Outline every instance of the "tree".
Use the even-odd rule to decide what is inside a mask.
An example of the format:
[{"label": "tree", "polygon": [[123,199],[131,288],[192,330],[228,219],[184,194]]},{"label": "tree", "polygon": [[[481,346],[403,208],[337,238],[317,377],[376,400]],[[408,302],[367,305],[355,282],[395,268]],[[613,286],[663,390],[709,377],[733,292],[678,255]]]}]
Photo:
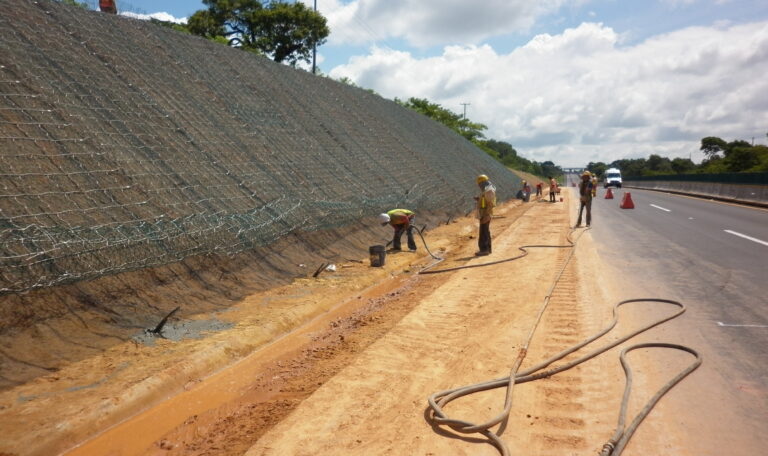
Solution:
[{"label": "tree", "polygon": [[608,167],[614,167],[620,169],[624,177],[636,177],[644,175],[647,165],[647,159],[639,158],[637,159],[623,159],[612,162]]},{"label": "tree", "polygon": [[672,174],[673,170],[670,159],[656,154],[652,154],[646,161],[646,169],[643,174],[648,175],[657,175]]},{"label": "tree", "polygon": [[436,103],[432,103],[428,100],[411,97],[405,102],[395,98],[395,102],[407,108],[412,109],[437,121],[452,129],[472,142],[479,143],[484,137],[483,131],[487,129],[486,125],[469,121],[466,117],[455,113],[447,109]]},{"label": "tree", "polygon": [[506,159],[513,159],[518,157],[517,152],[511,144],[501,141],[490,139],[484,142],[485,146],[495,151],[500,159],[503,161]]},{"label": "tree", "polygon": [[[551,161],[545,161],[540,164],[540,169],[541,169],[540,173],[533,172],[534,174],[538,174],[542,176],[550,176],[554,177],[559,176],[563,174],[562,168],[556,165]],[[532,162],[535,164],[537,162]]]},{"label": "tree", "polygon": [[740,144],[728,150],[727,155],[724,162],[728,170],[732,172],[744,172],[756,166],[760,163],[760,159],[756,150],[748,143],[742,141],[746,146]]},{"label": "tree", "polygon": [[687,158],[674,158],[671,162],[671,166],[674,172],[678,174],[684,174],[692,172],[696,167],[693,161]]},{"label": "tree", "polygon": [[742,140],[735,140],[726,144],[724,151],[724,154],[727,158],[731,152],[738,148],[747,149],[751,148],[753,146],[749,142]]},{"label": "tree", "polygon": [[706,137],[701,140],[701,144],[700,149],[708,158],[712,158],[716,156],[721,152],[725,150],[727,146],[726,142],[720,138],[716,137]]},{"label": "tree", "polygon": [[605,163],[601,162],[589,162],[586,168],[589,171],[594,174],[599,178],[603,176],[608,167]]},{"label": "tree", "polygon": [[275,62],[284,62],[294,65],[300,61],[310,62],[312,49],[324,43],[330,32],[325,17],[300,2],[288,3],[281,1],[269,1],[265,4],[258,0],[202,0],[209,9],[196,11],[189,19],[188,26],[191,33],[212,39],[224,36],[230,46],[270,56]]}]

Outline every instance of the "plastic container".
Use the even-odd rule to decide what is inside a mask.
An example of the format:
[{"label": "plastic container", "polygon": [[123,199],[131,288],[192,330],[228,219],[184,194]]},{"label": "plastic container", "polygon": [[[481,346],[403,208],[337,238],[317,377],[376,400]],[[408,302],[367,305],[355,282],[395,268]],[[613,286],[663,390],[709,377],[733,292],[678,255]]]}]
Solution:
[{"label": "plastic container", "polygon": [[371,267],[380,267],[384,266],[386,257],[386,249],[384,245],[380,245],[369,246],[370,264]]}]

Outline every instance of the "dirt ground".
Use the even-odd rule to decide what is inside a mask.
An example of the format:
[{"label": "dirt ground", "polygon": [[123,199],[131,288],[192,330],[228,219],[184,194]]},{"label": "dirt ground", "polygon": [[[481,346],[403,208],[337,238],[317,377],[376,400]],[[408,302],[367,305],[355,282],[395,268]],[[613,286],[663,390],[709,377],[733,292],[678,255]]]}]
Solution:
[{"label": "dirt ground", "polygon": [[[610,321],[615,291],[600,266],[588,231],[577,230],[578,243],[572,259],[565,265],[570,249],[533,248],[525,258],[497,265],[423,276],[418,271],[434,262],[420,244],[419,252],[389,254],[384,268],[369,268],[367,257],[336,264],[336,269],[246,298],[215,317],[233,326],[199,339],[178,341],[160,340],[153,346],[127,342],[0,394],[1,455],[309,455],[326,454],[493,455],[499,453],[481,438],[456,436],[432,427],[425,418],[427,397],[437,391],[505,376],[535,323],[536,316],[560,269],[565,268],[533,337],[523,369],[588,337]],[[516,387],[512,413],[502,436],[514,454],[563,455],[596,454],[613,432],[624,382],[616,349],[564,373]],[[489,262],[518,255],[520,244],[565,245],[574,208],[570,192],[565,191],[562,203],[512,201],[500,207],[491,226],[494,239],[493,255],[475,259],[477,222],[465,217],[424,233],[432,253],[445,258],[435,269]],[[675,424],[661,408],[643,426],[642,438],[634,439],[625,454],[688,454],[680,445]],[[477,422],[494,415],[503,408],[504,390],[499,389],[451,403],[448,413]],[[667,374],[661,372],[638,379],[641,391],[650,395]],[[640,323],[651,313],[638,309],[619,323],[617,334]],[[635,362],[655,372],[657,366],[640,354]],[[689,360],[669,358],[664,363],[684,365]],[[641,402],[636,398],[629,408],[635,411]]]}]

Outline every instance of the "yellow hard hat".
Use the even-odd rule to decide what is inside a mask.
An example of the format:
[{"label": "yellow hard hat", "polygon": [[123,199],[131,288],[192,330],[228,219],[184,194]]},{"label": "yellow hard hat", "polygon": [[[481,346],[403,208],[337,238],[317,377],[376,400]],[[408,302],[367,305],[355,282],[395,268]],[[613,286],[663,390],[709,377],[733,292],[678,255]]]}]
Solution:
[{"label": "yellow hard hat", "polygon": [[584,171],[584,174],[583,172],[582,177],[587,176],[587,177],[591,177],[591,173],[588,171]]},{"label": "yellow hard hat", "polygon": [[489,179],[487,175],[482,174],[478,176],[477,175],[476,182],[479,184],[483,182],[488,181]]}]

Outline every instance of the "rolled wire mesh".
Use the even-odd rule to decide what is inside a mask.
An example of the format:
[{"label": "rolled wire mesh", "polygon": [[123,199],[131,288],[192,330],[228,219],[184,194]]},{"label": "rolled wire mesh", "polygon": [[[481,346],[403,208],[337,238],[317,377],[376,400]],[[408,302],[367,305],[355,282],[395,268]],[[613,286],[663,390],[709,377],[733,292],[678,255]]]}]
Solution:
[{"label": "rolled wire mesh", "polygon": [[13,293],[176,262],[190,256],[210,253],[230,255],[269,244],[287,234],[343,227],[398,205],[429,212],[463,213],[471,209],[475,174],[488,173],[498,186],[500,199],[507,199],[517,187],[517,178],[460,136],[420,115],[371,93],[271,62],[266,59],[148,23],[45,1],[0,0],[0,293]]}]

